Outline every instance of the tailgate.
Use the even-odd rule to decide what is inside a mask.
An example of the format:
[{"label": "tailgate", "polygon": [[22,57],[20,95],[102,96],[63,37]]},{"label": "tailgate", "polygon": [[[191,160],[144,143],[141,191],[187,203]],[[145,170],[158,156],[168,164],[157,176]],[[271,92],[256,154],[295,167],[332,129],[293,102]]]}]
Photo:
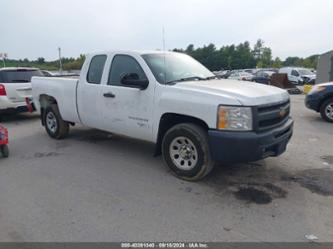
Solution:
[{"label": "tailgate", "polygon": [[32,97],[32,87],[31,83],[4,83],[3,85],[5,86],[7,95],[10,101],[15,102],[24,102],[26,97]]}]

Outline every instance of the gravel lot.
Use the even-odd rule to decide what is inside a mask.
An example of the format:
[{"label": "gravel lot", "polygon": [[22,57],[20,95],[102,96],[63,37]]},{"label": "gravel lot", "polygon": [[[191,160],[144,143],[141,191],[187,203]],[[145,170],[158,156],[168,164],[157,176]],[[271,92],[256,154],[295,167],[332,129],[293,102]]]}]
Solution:
[{"label": "gravel lot", "polygon": [[303,107],[304,96],[292,96],[292,115],[295,121],[294,135],[286,153],[277,158],[271,158],[251,164],[231,165],[218,165],[209,177],[202,182],[192,183],[180,180],[171,175],[162,162],[161,157],[153,158],[153,145],[143,142],[104,133],[99,131],[77,126],[72,129],[69,138],[59,141],[50,139],[40,124],[39,117],[27,114],[8,118],[2,123],[10,129],[10,158],[0,160],[0,241],[160,241],[306,241],[305,235],[314,234],[322,241],[333,241],[333,125],[322,121],[319,115]]}]

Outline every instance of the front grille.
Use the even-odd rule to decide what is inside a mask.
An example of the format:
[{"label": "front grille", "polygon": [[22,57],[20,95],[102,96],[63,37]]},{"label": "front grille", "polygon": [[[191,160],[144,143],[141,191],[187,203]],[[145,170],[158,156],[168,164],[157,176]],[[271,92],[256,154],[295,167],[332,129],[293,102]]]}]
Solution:
[{"label": "front grille", "polygon": [[290,112],[290,102],[289,100],[285,102],[268,105],[256,107],[254,111],[254,120],[255,124],[254,125],[256,130],[259,131],[263,131],[267,130],[272,129],[279,126],[288,120]]}]

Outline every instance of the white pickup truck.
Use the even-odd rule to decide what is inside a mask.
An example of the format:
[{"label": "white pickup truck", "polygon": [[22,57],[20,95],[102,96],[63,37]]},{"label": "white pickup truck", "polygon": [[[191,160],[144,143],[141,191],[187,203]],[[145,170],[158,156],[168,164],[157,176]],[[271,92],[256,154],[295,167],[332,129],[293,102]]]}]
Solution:
[{"label": "white pickup truck", "polygon": [[188,180],[199,180],[208,174],[214,166],[214,162],[230,163],[254,161],[271,156],[278,156],[284,152],[293,132],[293,122],[290,116],[290,102],[288,93],[281,89],[256,83],[227,80],[218,80],[208,69],[192,58],[184,54],[171,52],[149,51],[116,51],[91,54],[86,57],[79,79],[33,77],[32,82],[34,104],[41,115],[42,122],[51,138],[62,139],[68,134],[70,125],[77,123],[109,132],[156,143],[155,155],[162,154],[165,162],[178,177]]}]

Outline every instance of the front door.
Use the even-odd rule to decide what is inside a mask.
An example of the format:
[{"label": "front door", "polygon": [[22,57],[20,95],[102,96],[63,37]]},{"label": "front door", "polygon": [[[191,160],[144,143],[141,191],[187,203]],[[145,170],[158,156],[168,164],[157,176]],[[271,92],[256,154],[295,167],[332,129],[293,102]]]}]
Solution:
[{"label": "front door", "polygon": [[101,122],[101,107],[99,106],[98,99],[101,98],[102,87],[103,75],[105,64],[107,59],[107,55],[96,55],[91,58],[88,68],[85,68],[81,71],[87,71],[87,74],[80,77],[80,81],[78,86],[77,95],[77,101],[79,109],[78,111],[82,123],[86,126],[95,128],[102,129]]},{"label": "front door", "polygon": [[151,82],[146,89],[142,90],[128,86],[123,85],[121,82],[122,77],[127,74],[134,74],[138,75],[139,79],[147,79],[147,75],[138,62],[141,59],[143,64],[143,59],[124,54],[117,54],[114,55],[110,64],[108,78],[106,84],[102,86],[102,95],[100,105],[103,109],[102,113],[103,129],[112,132],[140,139],[148,140],[152,140],[152,125],[154,89],[155,84]]}]

